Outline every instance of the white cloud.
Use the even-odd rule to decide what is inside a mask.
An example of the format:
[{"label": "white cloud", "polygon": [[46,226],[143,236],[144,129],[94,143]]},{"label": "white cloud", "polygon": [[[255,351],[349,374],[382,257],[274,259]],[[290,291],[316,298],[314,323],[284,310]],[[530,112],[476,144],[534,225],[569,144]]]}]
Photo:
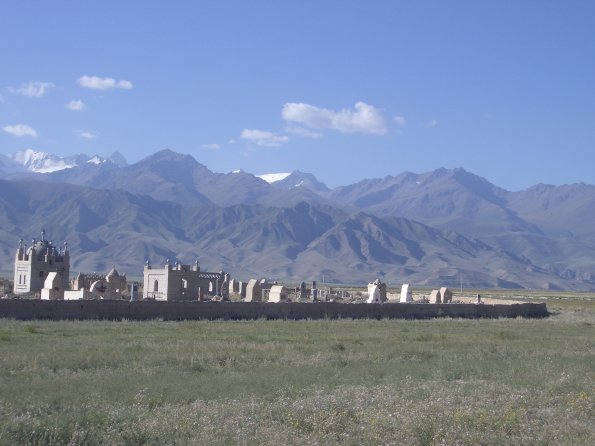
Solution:
[{"label": "white cloud", "polygon": [[435,119],[429,120],[426,124],[427,127],[431,127],[431,128],[435,127],[439,125],[439,121]]},{"label": "white cloud", "polygon": [[18,137],[26,136],[37,137],[37,133],[34,129],[27,125],[23,124],[16,124],[14,125],[8,125],[3,127],[3,131]]},{"label": "white cloud", "polygon": [[12,93],[21,95],[29,97],[41,97],[47,93],[49,89],[55,86],[54,84],[49,82],[44,82],[34,81],[27,83],[23,84],[19,87],[9,87],[8,90]]},{"label": "white cloud", "polygon": [[211,144],[205,144],[201,145],[201,148],[207,149],[216,150],[220,149],[220,145],[215,143]]},{"label": "white cloud", "polygon": [[87,139],[94,139],[98,137],[99,136],[95,133],[89,131],[79,130],[77,130],[73,131],[81,137]]},{"label": "white cloud", "polygon": [[321,108],[303,103],[287,103],[283,106],[282,113],[283,120],[299,123],[311,128],[320,129],[331,129],[346,133],[351,133],[356,132],[374,134],[385,134],[388,130],[384,119],[380,111],[374,107],[363,102],[356,102],[354,109],[344,109],[337,111]]},{"label": "white cloud", "polygon": [[318,132],[313,131],[309,129],[297,126],[289,126],[285,128],[285,132],[292,134],[303,137],[315,139],[322,137],[322,134]]},{"label": "white cloud", "polygon": [[66,103],[66,107],[68,110],[77,111],[81,111],[86,109],[87,107],[84,102],[79,99],[70,101],[67,105]]},{"label": "white cloud", "polygon": [[74,111],[81,111],[86,109],[86,105],[84,104],[82,100],[71,100],[66,106],[67,109]]},{"label": "white cloud", "polygon": [[400,126],[405,126],[407,122],[406,121],[405,117],[401,116],[396,116],[393,118],[395,123]]},{"label": "white cloud", "polygon": [[78,85],[82,87],[93,89],[103,90],[107,90],[116,88],[125,89],[132,89],[133,85],[130,81],[126,80],[118,80],[111,78],[103,78],[95,76],[89,76],[85,75],[80,77],[77,81]]},{"label": "white cloud", "polygon": [[276,135],[271,132],[254,129],[244,129],[241,134],[241,138],[251,141],[260,146],[273,147],[279,146],[283,143],[287,142],[290,139],[286,136],[282,136]]}]

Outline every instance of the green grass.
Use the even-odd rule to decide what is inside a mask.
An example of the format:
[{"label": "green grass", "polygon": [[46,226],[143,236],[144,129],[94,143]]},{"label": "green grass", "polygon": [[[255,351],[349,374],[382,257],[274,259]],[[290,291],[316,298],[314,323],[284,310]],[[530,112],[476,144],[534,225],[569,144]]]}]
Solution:
[{"label": "green grass", "polygon": [[595,310],[589,301],[559,306],[554,317],[542,320],[438,320],[422,321],[382,320],[207,322],[64,322],[0,320],[0,444],[316,444],[594,444]]}]

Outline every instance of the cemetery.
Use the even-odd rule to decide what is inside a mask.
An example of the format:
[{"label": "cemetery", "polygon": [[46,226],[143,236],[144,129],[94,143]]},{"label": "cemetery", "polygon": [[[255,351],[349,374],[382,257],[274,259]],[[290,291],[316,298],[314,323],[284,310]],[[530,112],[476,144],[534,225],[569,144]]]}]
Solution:
[{"label": "cemetery", "polygon": [[[486,303],[479,298],[472,302],[462,296],[455,296],[448,287],[432,290],[427,297],[425,290],[416,290],[407,282],[389,293],[389,286],[378,278],[368,284],[366,292],[354,292],[341,287],[320,286],[314,280],[309,287],[304,280],[297,286],[263,278],[252,278],[245,282],[232,278],[230,273],[202,271],[197,258],[191,266],[167,259],[162,266],[155,266],[148,259],[143,271],[143,284],[130,282],[113,267],[105,276],[94,273],[80,273],[70,281],[70,256],[67,243],[58,249],[42,232],[40,241],[34,239],[28,249],[21,239],[15,256],[13,293],[15,298],[0,299],[0,316],[21,319],[123,319],[142,320],[160,318],[167,320],[198,319],[281,319],[392,318],[421,319],[438,317],[474,318],[523,317],[546,317],[548,312],[545,304],[515,301]],[[24,295],[30,298],[17,298]]]}]

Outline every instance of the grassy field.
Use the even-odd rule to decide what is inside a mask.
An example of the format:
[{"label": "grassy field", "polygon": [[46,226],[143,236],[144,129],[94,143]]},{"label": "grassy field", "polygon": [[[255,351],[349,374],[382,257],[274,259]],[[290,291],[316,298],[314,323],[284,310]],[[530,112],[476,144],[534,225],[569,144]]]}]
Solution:
[{"label": "grassy field", "polygon": [[366,321],[136,322],[24,322],[0,319],[0,444],[239,444],[536,444],[595,444],[595,301],[572,298],[547,301],[553,316],[543,320],[490,320]]}]

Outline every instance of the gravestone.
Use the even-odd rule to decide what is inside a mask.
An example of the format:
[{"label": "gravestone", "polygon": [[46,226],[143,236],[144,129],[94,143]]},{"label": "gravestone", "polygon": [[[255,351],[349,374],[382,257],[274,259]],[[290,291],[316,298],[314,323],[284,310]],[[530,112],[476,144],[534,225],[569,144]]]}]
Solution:
[{"label": "gravestone", "polygon": [[46,278],[44,283],[44,287],[41,291],[41,300],[64,300],[64,293],[62,277],[60,276],[58,272],[50,272]]},{"label": "gravestone", "polygon": [[308,297],[308,292],[305,281],[300,283],[299,294],[299,298],[302,299],[307,299]]},{"label": "gravestone", "polygon": [[271,303],[278,303],[287,300],[287,292],[285,287],[281,285],[273,285],[270,290],[269,295],[268,302]]},{"label": "gravestone", "polygon": [[260,285],[260,281],[257,279],[250,279],[246,288],[246,295],[244,301],[247,302],[262,302],[262,289]]},{"label": "gravestone", "polygon": [[448,287],[442,287],[440,290],[441,297],[442,299],[442,303],[447,303],[452,302],[452,293],[449,289]]},{"label": "gravestone", "polygon": [[401,289],[401,293],[399,302],[402,303],[413,302],[412,290],[411,289],[410,284],[403,284]]},{"label": "gravestone", "polygon": [[438,304],[442,302],[441,299],[441,295],[440,290],[432,290],[431,294],[430,295],[429,302],[432,304]]},{"label": "gravestone", "polygon": [[387,299],[386,284],[380,281],[380,279],[376,279],[375,281],[368,284],[368,296],[367,303],[384,303]]}]

